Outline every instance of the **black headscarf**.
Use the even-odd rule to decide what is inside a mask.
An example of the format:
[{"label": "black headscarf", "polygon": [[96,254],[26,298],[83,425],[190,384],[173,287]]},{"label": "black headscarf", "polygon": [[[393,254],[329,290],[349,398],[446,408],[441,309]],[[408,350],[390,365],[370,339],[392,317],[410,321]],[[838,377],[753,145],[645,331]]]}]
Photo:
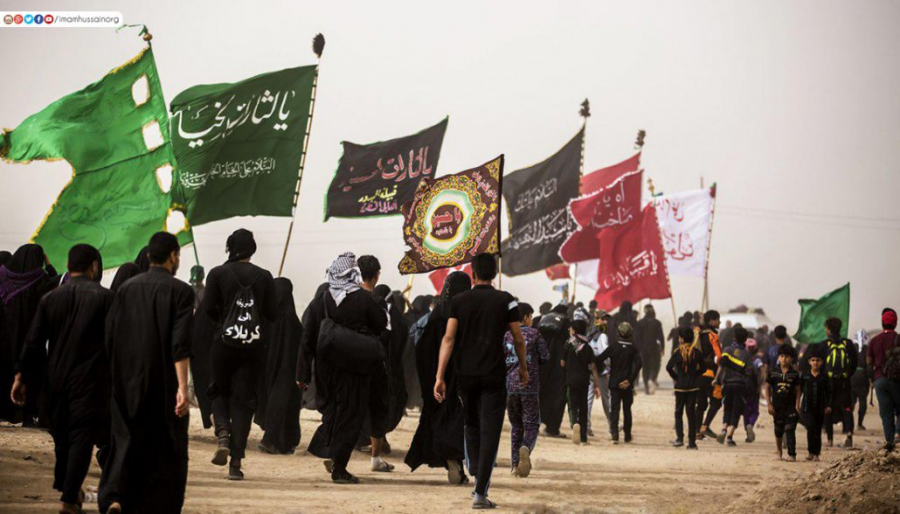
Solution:
[{"label": "black headscarf", "polygon": [[390,299],[391,291],[390,287],[384,284],[379,284],[381,285],[376,286],[374,290],[375,295],[376,295],[386,300],[386,301]]},{"label": "black headscarf", "polygon": [[142,273],[142,271],[138,264],[132,263],[126,263],[121,266],[118,269],[109,290],[115,293],[126,281]]},{"label": "black headscarf", "polygon": [[257,251],[257,245],[254,238],[253,233],[245,229],[238,229],[229,236],[226,242],[226,250],[229,255],[227,262],[236,262],[250,258]]},{"label": "black headscarf", "polygon": [[452,299],[457,295],[470,290],[472,286],[471,278],[465,273],[461,271],[456,271],[447,276],[439,299],[438,299],[434,310],[446,319],[450,317],[450,304]]},{"label": "black headscarf", "polygon": [[0,266],[2,266],[6,265],[9,261],[11,259],[12,255],[9,251],[0,251]]},{"label": "black headscarf", "polygon": [[7,305],[13,298],[37,285],[48,274],[44,271],[45,255],[41,245],[27,244],[20,247],[0,270],[0,300]]},{"label": "black headscarf", "polygon": [[145,272],[149,271],[150,265],[150,261],[148,252],[149,248],[145,245],[140,251],[136,257],[134,263],[138,268],[138,272]]},{"label": "black headscarf", "polygon": [[17,249],[6,265],[9,270],[15,273],[26,273],[39,268],[43,268],[45,264],[45,254],[43,249],[40,245],[34,244],[26,244]]},{"label": "black headscarf", "polygon": [[279,307],[279,312],[282,313],[287,312],[296,313],[296,308],[293,296],[293,284],[288,278],[282,277],[274,279],[274,286],[276,303]]}]

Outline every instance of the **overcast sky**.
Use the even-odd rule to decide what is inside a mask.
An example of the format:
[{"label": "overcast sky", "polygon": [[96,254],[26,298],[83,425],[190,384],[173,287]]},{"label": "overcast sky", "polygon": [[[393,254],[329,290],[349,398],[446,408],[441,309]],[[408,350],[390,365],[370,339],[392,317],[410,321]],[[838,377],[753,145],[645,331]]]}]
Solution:
[{"label": "overcast sky", "polygon": [[[275,2],[174,1],[120,2],[44,0],[42,10],[119,10],[127,23],[144,23],[149,27],[166,100],[195,84],[237,81],[263,72],[314,63],[309,40],[320,31],[326,36],[314,122],[296,226],[285,272],[294,282],[297,303],[305,305],[332,259],[342,251],[377,254],[385,269],[383,280],[396,289],[406,284],[395,270],[403,251],[400,218],[322,221],[324,194],[337,165],[343,140],[366,143],[410,134],[450,116],[438,174],[466,170],[504,152],[508,173],[542,160],[560,148],[580,128],[579,103],[589,97],[593,113],[587,128],[585,166],[588,172],[631,156],[637,129],[647,130],[643,164],[659,190],[672,193],[718,182],[719,190],[710,266],[711,306],[724,311],[740,303],[763,307],[774,320],[796,330],[801,297],[816,297],[851,282],[851,329],[878,327],[881,307],[900,304],[900,214],[898,160],[900,156],[900,1],[681,1]],[[0,29],[4,63],[0,91],[0,126],[12,128],[51,102],[94,81],[138,52],[142,45],[135,31],[104,29]],[[41,163],[25,166],[0,163],[0,248],[13,250],[29,238],[70,176],[67,163]],[[240,226],[255,231],[261,248],[254,261],[276,273],[288,224],[287,218],[241,218],[195,228],[201,262],[208,268],[223,261],[225,236]],[[556,297],[543,273],[503,280],[504,288],[534,304]],[[699,309],[703,285],[699,279],[675,277],[672,282],[677,310]],[[0,10],[25,9],[32,2],[0,0]],[[434,292],[423,275],[415,280],[415,295]],[[654,302],[665,323],[671,320],[670,302]],[[181,276],[186,279],[193,257],[185,251]]]}]

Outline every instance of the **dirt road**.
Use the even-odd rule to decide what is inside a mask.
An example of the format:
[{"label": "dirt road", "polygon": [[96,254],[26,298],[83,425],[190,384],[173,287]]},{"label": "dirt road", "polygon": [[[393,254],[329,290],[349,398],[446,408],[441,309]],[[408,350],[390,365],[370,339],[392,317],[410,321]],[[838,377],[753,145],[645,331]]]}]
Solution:
[{"label": "dirt road", "polygon": [[[730,449],[713,442],[701,443],[699,451],[671,448],[674,398],[671,390],[661,390],[652,396],[639,395],[635,401],[635,443],[613,446],[607,437],[592,438],[592,446],[578,447],[568,439],[540,438],[534,454],[534,471],[527,480],[509,476],[509,427],[505,426],[498,466],[492,483],[491,498],[507,512],[651,512],[674,513],[720,512],[724,506],[761,485],[803,477],[818,465],[803,462],[789,463],[773,462],[774,439],[768,417],[764,414],[756,443],[743,445],[744,432],[738,432],[739,447]],[[421,469],[411,474],[402,461],[419,419],[416,414],[406,418],[389,438],[394,450],[387,459],[398,467],[392,474],[370,473],[368,457],[357,451],[349,467],[364,482],[357,486],[334,486],[319,460],[302,451],[318,423],[318,415],[305,410],[302,417],[303,440],[296,456],[270,456],[252,450],[244,462],[245,482],[226,481],[227,468],[218,468],[208,462],[215,448],[211,432],[203,430],[196,415],[192,418],[189,475],[185,512],[222,513],[284,512],[289,513],[340,512],[389,512],[393,513],[448,512],[469,508],[471,487],[448,486],[444,470]],[[44,432],[4,426],[0,431],[0,512],[56,512],[58,493],[52,490],[53,447],[50,437]],[[880,440],[875,430],[857,437],[857,445],[874,448]],[[845,451],[826,450],[821,467],[844,455]],[[595,408],[593,420],[598,437],[605,420],[601,410]],[[99,468],[93,464],[86,484],[96,486],[99,480]],[[806,448],[805,431],[798,430],[798,450],[802,458]],[[255,448],[262,434],[254,425],[249,447]],[[874,428],[878,423],[874,411],[866,422]],[[88,512],[96,512],[96,504],[87,504]]]}]

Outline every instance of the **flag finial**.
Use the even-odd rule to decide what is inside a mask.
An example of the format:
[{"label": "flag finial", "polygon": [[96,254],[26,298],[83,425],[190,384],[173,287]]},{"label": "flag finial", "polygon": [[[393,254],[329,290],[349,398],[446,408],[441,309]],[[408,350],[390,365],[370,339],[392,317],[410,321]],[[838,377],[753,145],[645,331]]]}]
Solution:
[{"label": "flag finial", "polygon": [[324,49],[325,43],[325,39],[322,33],[318,33],[313,39],[313,45],[312,43],[313,52],[316,54],[317,58],[321,58]]},{"label": "flag finial", "polygon": [[591,116],[590,108],[590,104],[588,99],[586,99],[582,102],[581,107],[579,114],[580,116],[586,119]]},{"label": "flag finial", "polygon": [[640,150],[643,148],[645,140],[646,132],[644,129],[640,129],[638,132],[635,144],[635,149]]}]

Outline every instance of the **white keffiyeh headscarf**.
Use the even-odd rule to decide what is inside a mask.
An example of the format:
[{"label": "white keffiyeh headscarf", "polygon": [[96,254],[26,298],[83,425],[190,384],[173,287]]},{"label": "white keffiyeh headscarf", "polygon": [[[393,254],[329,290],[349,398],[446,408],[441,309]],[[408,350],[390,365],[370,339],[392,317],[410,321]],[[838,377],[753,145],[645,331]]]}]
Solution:
[{"label": "white keffiyeh headscarf", "polygon": [[355,255],[351,252],[347,252],[340,255],[329,267],[326,273],[326,277],[329,284],[329,290],[335,302],[335,304],[339,306],[347,295],[360,289],[359,285],[362,280],[361,276],[361,272],[357,264]]}]

